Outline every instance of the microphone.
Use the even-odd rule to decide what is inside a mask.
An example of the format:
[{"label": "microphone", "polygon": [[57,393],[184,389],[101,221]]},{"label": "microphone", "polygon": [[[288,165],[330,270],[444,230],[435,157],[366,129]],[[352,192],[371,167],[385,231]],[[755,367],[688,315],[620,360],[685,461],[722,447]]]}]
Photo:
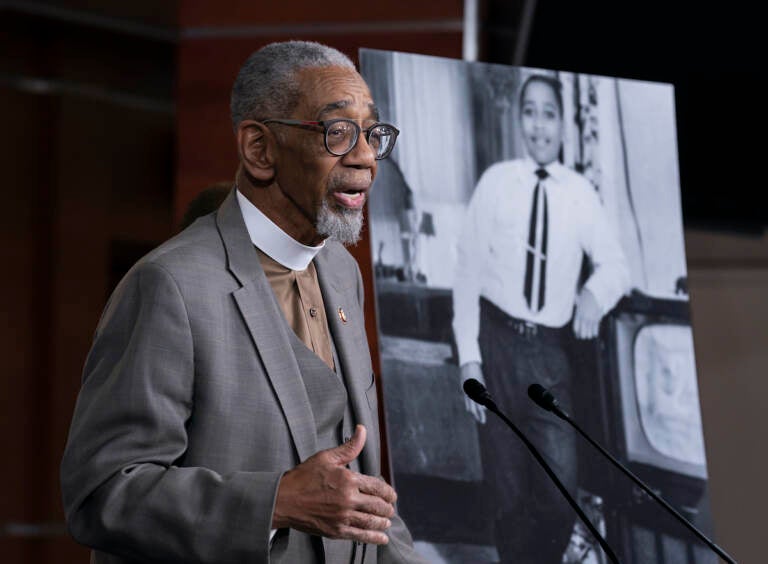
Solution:
[{"label": "microphone", "polygon": [[493,412],[515,433],[528,449],[536,460],[542,467],[554,484],[574,510],[587,528],[598,542],[610,560],[615,564],[619,564],[619,560],[605,539],[596,528],[570,494],[557,476],[543,457],[529,440],[505,414],[499,409],[484,385],[476,379],[469,378],[463,384],[464,392],[469,398]]},{"label": "microphone", "polygon": [[662,498],[648,487],[644,482],[593,439],[578,425],[572,419],[566,412],[559,408],[559,402],[552,393],[539,384],[535,383],[528,387],[528,395],[539,407],[554,414],[568,423],[586,440],[613,464],[617,468],[628,477],[648,495],[674,517],[722,559],[731,564],[736,564],[736,561],[721,548],[706,536]]},{"label": "microphone", "polygon": [[488,408],[493,410],[496,406],[490,394],[482,383],[472,377],[463,382],[463,389],[466,395],[475,402]]},{"label": "microphone", "polygon": [[527,390],[529,396],[538,406],[547,411],[550,411],[562,418],[563,414],[567,416],[559,407],[559,402],[552,393],[538,383],[531,384]]}]

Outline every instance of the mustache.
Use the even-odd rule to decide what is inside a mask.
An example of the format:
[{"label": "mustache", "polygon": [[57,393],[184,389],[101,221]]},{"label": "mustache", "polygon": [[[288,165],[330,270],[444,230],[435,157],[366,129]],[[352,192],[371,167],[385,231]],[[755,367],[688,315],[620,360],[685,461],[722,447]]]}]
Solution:
[{"label": "mustache", "polygon": [[328,183],[328,191],[334,191],[342,188],[344,189],[357,188],[355,189],[366,190],[372,185],[373,177],[371,170],[361,170],[354,173],[348,173],[331,177]]}]

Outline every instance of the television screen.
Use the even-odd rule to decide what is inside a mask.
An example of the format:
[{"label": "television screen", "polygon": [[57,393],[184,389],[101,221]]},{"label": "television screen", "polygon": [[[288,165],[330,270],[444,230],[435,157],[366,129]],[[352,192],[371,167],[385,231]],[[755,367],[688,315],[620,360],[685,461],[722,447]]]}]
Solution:
[{"label": "television screen", "polygon": [[641,426],[651,446],[664,455],[685,462],[702,466],[706,463],[696,380],[692,332],[690,327],[658,324],[642,327],[636,336],[634,347],[635,382]]},{"label": "television screen", "polygon": [[622,411],[628,460],[702,479],[707,478],[705,453],[696,377],[692,331],[690,325],[651,321],[649,317],[642,315],[620,315],[617,321],[617,350]]}]

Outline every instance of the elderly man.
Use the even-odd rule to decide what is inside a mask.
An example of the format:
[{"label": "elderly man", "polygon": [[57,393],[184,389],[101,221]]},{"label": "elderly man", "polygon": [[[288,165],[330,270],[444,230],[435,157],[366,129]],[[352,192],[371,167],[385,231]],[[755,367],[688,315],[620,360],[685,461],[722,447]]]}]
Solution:
[{"label": "elderly man", "polygon": [[235,187],[216,213],[204,217],[139,261],[115,290],[99,323],[88,359],[62,465],[62,488],[69,529],[77,540],[94,548],[95,562],[238,562],[331,563],[418,562],[408,531],[394,510],[395,491],[381,479],[376,390],[363,322],[363,291],[358,266],[342,245],[358,240],[364,204],[375,175],[377,160],[388,157],[399,131],[379,121],[369,90],[349,59],[335,50],[315,43],[289,42],[269,45],[253,54],[242,67],[232,90],[231,107],[240,160]]}]

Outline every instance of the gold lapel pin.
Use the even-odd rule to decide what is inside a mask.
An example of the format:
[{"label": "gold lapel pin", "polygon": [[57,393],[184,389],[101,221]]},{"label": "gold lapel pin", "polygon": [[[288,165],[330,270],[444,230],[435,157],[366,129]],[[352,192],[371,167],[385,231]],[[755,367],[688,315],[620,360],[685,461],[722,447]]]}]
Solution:
[{"label": "gold lapel pin", "polygon": [[343,323],[346,323],[347,321],[347,317],[344,311],[340,306],[338,309],[338,315],[340,319]]}]

